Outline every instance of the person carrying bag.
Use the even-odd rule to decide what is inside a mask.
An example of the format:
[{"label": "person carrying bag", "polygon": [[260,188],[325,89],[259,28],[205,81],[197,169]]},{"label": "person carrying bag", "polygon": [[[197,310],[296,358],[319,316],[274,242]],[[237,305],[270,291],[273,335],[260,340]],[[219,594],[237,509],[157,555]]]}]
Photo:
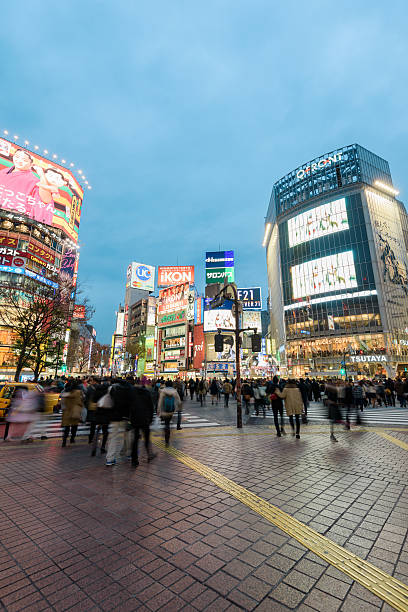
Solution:
[{"label": "person carrying bag", "polygon": [[165,442],[167,447],[169,445],[170,435],[170,423],[173,417],[175,411],[181,410],[181,401],[179,395],[173,385],[172,381],[168,380],[165,385],[160,394],[158,405],[158,412],[161,419],[163,420],[164,424]]}]

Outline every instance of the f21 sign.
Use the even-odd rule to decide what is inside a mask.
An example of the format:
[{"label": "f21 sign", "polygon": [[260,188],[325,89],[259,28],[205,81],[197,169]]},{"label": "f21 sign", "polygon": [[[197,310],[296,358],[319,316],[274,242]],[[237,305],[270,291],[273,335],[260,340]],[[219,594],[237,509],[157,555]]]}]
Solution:
[{"label": "f21 sign", "polygon": [[238,299],[242,302],[243,310],[262,310],[261,287],[254,287],[250,288],[242,288],[238,289]]}]

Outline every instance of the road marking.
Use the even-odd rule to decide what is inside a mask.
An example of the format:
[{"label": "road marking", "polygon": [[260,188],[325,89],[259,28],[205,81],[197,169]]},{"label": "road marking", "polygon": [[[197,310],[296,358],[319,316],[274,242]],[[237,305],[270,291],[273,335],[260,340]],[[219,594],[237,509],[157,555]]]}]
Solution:
[{"label": "road marking", "polygon": [[408,451],[408,445],[407,443],[396,438],[392,436],[380,431],[376,431],[375,433],[385,439],[402,448],[407,451]]},{"label": "road marking", "polygon": [[163,442],[154,440],[156,445],[182,463],[192,469],[241,502],[282,530],[325,561],[344,573],[393,607],[401,612],[408,612],[408,586],[361,558],[345,549],[260,497],[202,463],[171,446],[167,447]]}]

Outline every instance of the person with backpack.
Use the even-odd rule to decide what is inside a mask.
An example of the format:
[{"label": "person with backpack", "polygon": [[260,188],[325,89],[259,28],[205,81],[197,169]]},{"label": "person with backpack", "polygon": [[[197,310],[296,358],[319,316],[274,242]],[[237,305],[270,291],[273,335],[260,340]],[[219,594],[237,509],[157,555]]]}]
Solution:
[{"label": "person with backpack", "polygon": [[173,385],[172,380],[166,381],[164,389],[161,391],[158,404],[158,413],[164,423],[165,443],[168,447],[170,438],[170,423],[175,411],[181,410],[181,401],[179,395]]},{"label": "person with backpack", "polygon": [[125,441],[125,426],[126,422],[129,418],[131,405],[133,400],[133,386],[128,382],[122,379],[117,379],[109,389],[109,393],[112,403],[110,410],[110,425],[111,429],[108,440],[106,459],[106,466],[114,466]]}]

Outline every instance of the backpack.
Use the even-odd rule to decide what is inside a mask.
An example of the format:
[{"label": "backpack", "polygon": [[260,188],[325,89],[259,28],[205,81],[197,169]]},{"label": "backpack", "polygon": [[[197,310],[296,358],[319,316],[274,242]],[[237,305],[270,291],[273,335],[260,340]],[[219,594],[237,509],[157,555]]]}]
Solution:
[{"label": "backpack", "polygon": [[165,394],[164,401],[164,409],[163,411],[167,413],[173,413],[175,410],[175,401],[174,396],[166,395]]}]

